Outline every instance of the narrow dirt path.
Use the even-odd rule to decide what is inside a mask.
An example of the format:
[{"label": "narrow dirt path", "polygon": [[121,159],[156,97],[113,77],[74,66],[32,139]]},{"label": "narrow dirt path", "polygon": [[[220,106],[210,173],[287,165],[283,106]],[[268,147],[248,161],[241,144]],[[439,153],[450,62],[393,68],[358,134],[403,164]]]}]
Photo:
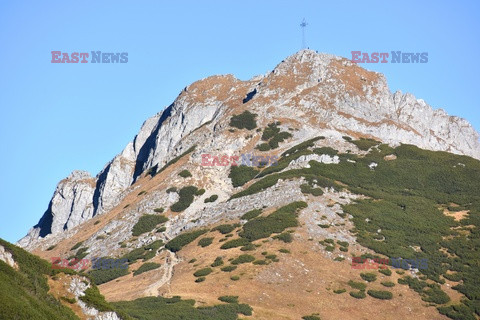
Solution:
[{"label": "narrow dirt path", "polygon": [[175,253],[168,251],[168,255],[165,260],[163,267],[164,272],[161,278],[157,281],[151,284],[145,291],[147,296],[158,296],[158,289],[166,284],[170,285],[170,281],[173,275],[175,265],[181,261],[177,257]]}]

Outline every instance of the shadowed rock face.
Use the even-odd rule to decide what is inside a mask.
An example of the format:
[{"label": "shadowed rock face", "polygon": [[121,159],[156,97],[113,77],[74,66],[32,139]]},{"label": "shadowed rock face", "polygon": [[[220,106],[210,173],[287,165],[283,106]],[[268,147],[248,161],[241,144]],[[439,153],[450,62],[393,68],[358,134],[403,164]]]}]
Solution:
[{"label": "shadowed rock face", "polygon": [[[85,172],[76,171],[58,184],[47,210],[39,221],[18,244],[29,249],[33,248],[37,239],[69,230],[95,216],[107,212],[121,201],[132,184],[147,170],[155,166],[160,168],[170,160],[185,151],[195,143],[200,150],[212,150],[212,146],[226,145],[234,151],[246,146],[246,141],[233,139],[225,134],[231,114],[246,108],[258,114],[258,121],[267,123],[277,119],[292,119],[303,129],[294,138],[293,145],[327,130],[343,135],[370,137],[394,145],[401,143],[414,144],[424,149],[439,150],[468,155],[480,159],[479,135],[466,120],[448,115],[442,110],[434,110],[422,100],[401,92],[391,93],[383,75],[363,69],[346,59],[308,50],[302,50],[284,60],[270,73],[242,82],[231,75],[210,77],[196,82],[185,88],[169,107],[145,121],[135,139],[118,155],[94,178]],[[207,123],[211,123],[212,136],[207,137],[196,129]]]}]

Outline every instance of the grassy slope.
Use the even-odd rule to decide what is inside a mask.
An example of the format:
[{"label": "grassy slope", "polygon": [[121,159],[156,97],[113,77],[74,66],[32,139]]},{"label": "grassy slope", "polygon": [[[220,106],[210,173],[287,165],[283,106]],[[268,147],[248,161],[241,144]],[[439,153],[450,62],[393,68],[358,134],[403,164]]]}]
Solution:
[{"label": "grassy slope", "polygon": [[[474,313],[480,315],[480,264],[480,253],[477,249],[480,245],[480,161],[466,156],[460,156],[448,153],[423,150],[411,145],[403,145],[394,149],[382,144],[379,148],[374,148],[364,158],[353,155],[339,155],[343,161],[336,165],[311,162],[311,168],[291,170],[277,173],[270,169],[271,173],[258,180],[248,188],[231,197],[236,198],[255,193],[267,188],[281,178],[286,179],[304,176],[310,183],[326,186],[325,182],[341,181],[352,192],[366,195],[372,198],[345,206],[344,211],[352,214],[359,243],[389,257],[418,258],[428,258],[428,268],[420,271],[431,280],[430,289],[420,292],[424,300],[441,302],[439,290],[435,283],[444,283],[444,277],[450,269],[462,282],[453,287],[469,299],[454,307],[439,307],[440,312],[456,319],[472,319]],[[451,203],[459,204],[459,209],[469,210],[467,217],[459,221],[443,214],[443,208]],[[385,161],[384,156],[395,153],[397,160]],[[379,165],[373,171],[367,166],[374,161]],[[300,148],[302,153],[312,153],[305,148]],[[422,248],[419,252],[413,250],[413,245]],[[296,149],[290,157],[295,157],[300,151]],[[347,163],[346,158],[356,161]],[[448,255],[440,250],[447,250]]]},{"label": "grassy slope", "polygon": [[17,319],[21,320],[26,319],[38,320],[67,319],[79,319],[71,310],[63,305],[48,293],[47,276],[51,274],[52,270],[50,264],[46,261],[35,256],[1,239],[0,240],[0,245],[4,246],[6,250],[12,253],[14,259],[19,266],[19,270],[17,271],[2,261],[0,261],[0,319]]}]

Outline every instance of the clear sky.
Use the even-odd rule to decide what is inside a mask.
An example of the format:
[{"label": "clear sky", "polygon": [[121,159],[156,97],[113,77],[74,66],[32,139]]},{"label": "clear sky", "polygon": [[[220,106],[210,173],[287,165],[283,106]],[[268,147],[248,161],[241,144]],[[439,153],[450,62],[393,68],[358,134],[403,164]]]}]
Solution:
[{"label": "clear sky", "polygon": [[[366,68],[385,73],[392,91],[410,92],[436,108],[444,108],[449,114],[467,118],[478,131],[480,127],[479,98],[480,6],[478,1],[244,1],[38,1],[0,0],[0,136],[1,142],[0,237],[13,242],[22,237],[39,219],[47,207],[57,183],[75,169],[84,169],[95,175],[133,138],[143,121],[170,104],[185,86],[209,75],[230,73],[243,80],[269,71],[282,60],[300,49],[302,40],[299,24],[304,17],[309,24],[306,30],[307,45],[312,49],[351,58],[351,51],[376,52],[428,52],[428,64],[361,64]],[[54,64],[50,63],[52,50],[67,52],[128,52],[128,64]]]}]

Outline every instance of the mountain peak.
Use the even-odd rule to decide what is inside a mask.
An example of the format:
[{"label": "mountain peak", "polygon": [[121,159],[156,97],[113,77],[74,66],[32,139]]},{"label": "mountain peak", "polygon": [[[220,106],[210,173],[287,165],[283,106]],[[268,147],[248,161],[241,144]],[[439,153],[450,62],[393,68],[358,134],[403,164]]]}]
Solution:
[{"label": "mountain peak", "polygon": [[174,102],[163,111],[146,120],[136,137],[94,178],[86,171],[74,171],[68,178],[61,181],[56,189],[49,208],[41,220],[20,243],[26,248],[33,248],[39,245],[38,239],[50,233],[61,233],[115,208],[145,174],[162,167],[194,146],[203,152],[227,152],[231,154],[251,151],[256,144],[243,137],[236,138],[228,129],[231,116],[247,111],[256,114],[256,123],[260,128],[278,120],[292,131],[293,141],[286,143],[285,148],[312,137],[330,135],[337,138],[343,135],[371,138],[393,145],[404,143],[413,144],[429,150],[439,150],[468,155],[480,160],[480,144],[477,133],[466,120],[448,115],[442,110],[435,110],[424,101],[408,94],[390,92],[385,77],[380,73],[369,71],[344,58],[305,49],[297,52],[278,64],[271,72],[247,81],[242,81],[230,74],[211,76],[190,84],[182,91]]}]

